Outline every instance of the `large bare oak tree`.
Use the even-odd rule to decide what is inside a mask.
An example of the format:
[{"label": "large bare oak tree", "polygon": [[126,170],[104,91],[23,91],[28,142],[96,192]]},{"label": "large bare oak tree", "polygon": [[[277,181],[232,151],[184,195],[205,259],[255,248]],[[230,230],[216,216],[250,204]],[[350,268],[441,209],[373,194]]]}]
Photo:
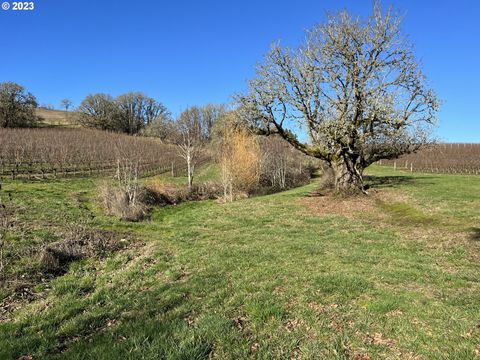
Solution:
[{"label": "large bare oak tree", "polygon": [[[258,66],[256,78],[250,81],[248,94],[238,96],[241,107],[260,130],[266,134],[276,132],[298,149],[311,156],[324,160],[333,169],[335,189],[344,192],[364,191],[363,173],[365,168],[378,160],[394,158],[402,154],[414,151],[428,142],[432,127],[435,123],[438,104],[436,96],[426,83],[426,79],[414,57],[412,46],[401,33],[401,18],[390,10],[384,14],[377,2],[372,15],[365,20],[354,17],[345,11],[327,17],[327,21],[308,31],[305,42],[296,49],[282,48],[279,43],[274,44],[262,63]],[[308,133],[310,141],[304,143],[298,139],[293,130],[298,125]]]}]

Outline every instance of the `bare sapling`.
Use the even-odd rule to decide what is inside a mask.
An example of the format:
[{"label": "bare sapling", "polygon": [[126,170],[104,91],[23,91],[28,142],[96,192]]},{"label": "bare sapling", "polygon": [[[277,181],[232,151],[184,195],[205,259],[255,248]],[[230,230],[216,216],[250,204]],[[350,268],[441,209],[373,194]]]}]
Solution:
[{"label": "bare sapling", "polygon": [[200,108],[192,107],[181,113],[175,124],[175,142],[178,147],[179,154],[185,161],[187,168],[188,187],[191,188],[194,180],[195,168],[201,156],[202,148],[208,140],[209,134],[207,124]]},{"label": "bare sapling", "polygon": [[136,149],[132,149],[120,142],[116,144],[115,149],[117,168],[114,178],[115,182],[113,185],[109,182],[105,183],[100,190],[100,199],[107,213],[111,214],[124,220],[135,221],[140,220],[146,213],[146,206],[141,200],[141,193],[142,189],[139,182],[141,167],[142,152],[136,151]]}]

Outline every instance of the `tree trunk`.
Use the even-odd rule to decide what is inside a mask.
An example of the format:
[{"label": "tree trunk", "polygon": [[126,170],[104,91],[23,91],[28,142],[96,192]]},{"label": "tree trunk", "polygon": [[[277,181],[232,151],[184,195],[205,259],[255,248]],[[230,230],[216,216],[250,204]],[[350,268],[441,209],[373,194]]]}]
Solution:
[{"label": "tree trunk", "polygon": [[349,163],[345,161],[340,161],[331,164],[334,176],[334,186],[336,191],[346,194],[353,194],[363,192],[364,194],[363,172],[363,168],[360,168],[354,164]]},{"label": "tree trunk", "polygon": [[192,187],[193,179],[193,174],[192,163],[190,155],[188,156],[187,157],[187,169],[188,183],[188,187],[190,188]]}]

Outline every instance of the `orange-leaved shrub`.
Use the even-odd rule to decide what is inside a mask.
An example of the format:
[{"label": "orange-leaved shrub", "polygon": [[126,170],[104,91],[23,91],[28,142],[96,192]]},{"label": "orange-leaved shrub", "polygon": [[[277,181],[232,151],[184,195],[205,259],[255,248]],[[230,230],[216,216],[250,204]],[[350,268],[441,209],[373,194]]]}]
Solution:
[{"label": "orange-leaved shrub", "polygon": [[222,131],[219,161],[221,169],[224,201],[233,201],[236,197],[248,196],[252,191],[258,187],[259,181],[259,168],[261,156],[259,146],[256,137],[245,128],[235,127],[225,127]]}]

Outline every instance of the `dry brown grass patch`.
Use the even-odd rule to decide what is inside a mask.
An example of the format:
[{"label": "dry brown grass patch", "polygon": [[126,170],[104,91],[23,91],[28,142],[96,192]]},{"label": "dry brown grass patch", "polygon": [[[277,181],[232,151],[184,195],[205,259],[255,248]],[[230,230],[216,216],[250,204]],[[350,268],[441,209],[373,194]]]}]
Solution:
[{"label": "dry brown grass patch", "polygon": [[114,232],[96,229],[91,229],[81,226],[77,226],[70,229],[63,235],[63,239],[52,243],[45,246],[41,253],[41,263],[45,270],[51,273],[61,273],[65,271],[69,263],[73,261],[88,257],[95,257],[102,256],[111,251],[117,251],[125,247],[128,241]]},{"label": "dry brown grass patch", "polygon": [[360,194],[349,196],[343,196],[333,192],[321,190],[312,192],[309,196],[301,200],[304,205],[314,214],[323,216],[328,215],[335,215],[345,217],[351,219],[359,219],[366,220],[370,222],[374,221],[376,225],[380,224],[380,220],[387,222],[388,218],[388,214],[382,209],[382,205],[389,204],[405,204],[412,203],[412,199],[405,194],[401,192],[388,189],[370,189],[368,195]]},{"label": "dry brown grass patch", "polygon": [[359,213],[372,212],[374,210],[379,197],[378,192],[371,192],[371,194],[367,196],[363,194],[349,197],[344,197],[333,193],[313,192],[307,197],[301,200],[314,214],[321,215],[337,215],[349,218],[357,218]]}]

